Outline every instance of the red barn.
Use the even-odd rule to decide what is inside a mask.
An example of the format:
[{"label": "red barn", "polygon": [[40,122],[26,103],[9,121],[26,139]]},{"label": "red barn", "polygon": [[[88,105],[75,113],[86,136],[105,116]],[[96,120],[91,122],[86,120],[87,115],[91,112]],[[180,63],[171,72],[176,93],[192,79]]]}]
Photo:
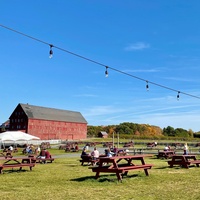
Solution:
[{"label": "red barn", "polygon": [[55,139],[68,140],[72,140],[87,139],[87,122],[84,118],[80,112],[71,111],[51,108],[49,108],[19,103],[13,112],[10,117],[10,130],[19,130],[30,134],[39,137],[43,140]]}]

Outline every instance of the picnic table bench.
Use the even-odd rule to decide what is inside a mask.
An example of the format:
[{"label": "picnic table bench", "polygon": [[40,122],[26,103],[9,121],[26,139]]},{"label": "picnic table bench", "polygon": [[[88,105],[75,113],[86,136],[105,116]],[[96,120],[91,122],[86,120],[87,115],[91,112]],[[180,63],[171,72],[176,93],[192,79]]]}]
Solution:
[{"label": "picnic table bench", "polygon": [[31,158],[31,162],[34,163],[48,163],[46,162],[51,163],[54,161],[54,158],[50,157],[51,158],[42,158],[32,155],[27,156],[30,158]]},{"label": "picnic table bench", "polygon": [[164,159],[172,158],[173,155],[175,155],[175,151],[159,151],[158,154],[157,156],[156,154],[157,158],[166,158]]},{"label": "picnic table bench", "polygon": [[29,167],[31,172],[33,166],[34,168],[35,164],[33,163],[32,163],[30,158],[3,158],[5,159],[0,159],[4,161],[2,162],[4,163],[0,164],[0,174],[4,173],[3,172],[3,169],[8,168],[12,168],[13,171],[13,168],[19,168],[19,171],[21,171],[23,167]]},{"label": "picnic table bench", "polygon": [[81,159],[79,160],[81,163],[81,165],[85,165],[83,164],[86,163],[89,165],[90,163],[93,164],[94,164],[94,159],[93,161],[92,156],[88,155],[81,156]]},{"label": "picnic table bench", "polygon": [[200,161],[200,160],[198,160],[196,159],[196,155],[173,155],[172,158],[172,160],[168,161],[169,167],[171,167],[171,169],[174,165],[178,165],[185,168],[189,168],[190,165],[197,165],[195,166],[199,167]]},{"label": "picnic table bench", "polygon": [[[153,165],[151,164],[146,164],[144,160],[145,155],[136,155],[134,156],[128,155],[124,156],[106,157],[100,157],[99,160],[99,166],[91,168],[93,172],[96,172],[96,174],[95,178],[98,179],[100,175],[101,172],[106,173],[115,173],[118,179],[118,181],[122,181],[122,178],[127,175],[130,170],[144,170],[146,176],[148,176],[149,175],[148,170],[152,168]],[[134,164],[133,162],[134,160],[138,160],[142,163],[140,164]],[[125,163],[120,163],[121,161],[125,161]]]},{"label": "picnic table bench", "polygon": [[[97,165],[95,164],[99,163],[99,158],[94,159],[91,155],[85,155],[81,156],[81,159],[79,160],[81,163],[81,165],[85,165],[83,164],[86,163],[89,165]],[[105,157],[105,155],[103,154],[98,157]]]}]

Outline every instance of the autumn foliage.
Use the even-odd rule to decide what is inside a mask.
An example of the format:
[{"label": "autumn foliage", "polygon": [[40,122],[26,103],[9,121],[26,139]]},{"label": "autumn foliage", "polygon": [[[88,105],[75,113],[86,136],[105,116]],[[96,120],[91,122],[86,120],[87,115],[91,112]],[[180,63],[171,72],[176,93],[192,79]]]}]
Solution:
[{"label": "autumn foliage", "polygon": [[129,123],[131,122],[125,122],[118,125],[98,126],[88,126],[88,137],[97,137],[99,132],[101,131],[105,131],[108,133],[109,137],[112,137],[113,133],[118,133],[121,137],[126,138],[133,138],[137,137],[140,138],[159,138],[174,137],[193,138],[193,137],[198,134],[194,134],[192,130],[187,130],[180,128],[174,129],[173,127],[169,126],[163,129],[157,126],[145,124]]}]

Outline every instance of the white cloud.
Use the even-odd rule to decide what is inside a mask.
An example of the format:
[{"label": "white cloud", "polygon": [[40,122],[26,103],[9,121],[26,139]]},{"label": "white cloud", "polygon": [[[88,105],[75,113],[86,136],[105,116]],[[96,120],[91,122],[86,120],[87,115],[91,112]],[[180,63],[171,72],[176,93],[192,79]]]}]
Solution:
[{"label": "white cloud", "polygon": [[125,47],[125,50],[128,51],[142,50],[150,47],[150,45],[148,44],[146,44],[142,42],[138,42],[136,43],[128,45],[130,46]]},{"label": "white cloud", "polygon": [[133,70],[129,69],[131,70],[128,69],[127,70],[123,70],[123,71],[128,73],[129,71],[130,73],[133,72],[131,73],[142,72],[151,73],[155,72],[159,72],[161,70],[153,69],[137,69]]},{"label": "white cloud", "polygon": [[[193,103],[177,105],[176,99],[176,104],[170,103],[166,105],[166,100],[165,103],[165,107],[163,107],[162,100],[158,98],[149,100],[149,105],[140,105],[139,108],[136,102],[135,106],[119,106],[115,107],[114,105],[106,106],[96,106],[84,111],[85,112],[84,116],[85,116],[89,124],[98,125],[113,125],[119,124],[125,122],[130,122],[142,124],[147,124],[154,125],[158,126],[162,128],[169,126],[176,128],[182,128],[187,130],[191,129],[196,132],[200,130],[200,116],[198,108],[198,104]],[[156,105],[152,102],[156,101],[157,103]]]},{"label": "white cloud", "polygon": [[84,115],[84,116],[89,117],[94,116],[107,115],[117,113],[122,111],[122,109],[118,109],[111,106],[95,106],[93,107],[88,109]]},{"label": "white cloud", "polygon": [[199,78],[198,80],[193,78],[193,79],[186,78],[174,77],[165,77],[165,79],[170,80],[178,81],[191,82],[199,82]]},{"label": "white cloud", "polygon": [[77,97],[99,97],[97,95],[89,94],[80,94],[76,95],[73,96]]}]

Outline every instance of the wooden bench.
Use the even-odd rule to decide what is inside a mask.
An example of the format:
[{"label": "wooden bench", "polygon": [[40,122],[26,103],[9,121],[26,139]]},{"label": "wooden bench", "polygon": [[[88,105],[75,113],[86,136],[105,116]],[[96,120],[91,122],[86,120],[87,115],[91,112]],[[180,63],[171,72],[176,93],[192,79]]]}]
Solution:
[{"label": "wooden bench", "polygon": [[81,163],[81,165],[85,165],[83,164],[86,163],[89,165],[89,164],[94,165],[97,163],[98,163],[99,159],[94,160],[91,156],[83,155],[85,156],[81,156],[81,160],[79,160]]},{"label": "wooden bench", "polygon": [[52,163],[54,160],[54,158],[46,158],[44,159],[40,158],[36,158],[36,163]]},{"label": "wooden bench", "polygon": [[124,175],[126,174],[127,176],[127,172],[131,170],[137,170],[144,169],[145,171],[146,176],[148,176],[149,175],[147,169],[151,169],[153,165],[149,164],[144,164],[146,165],[138,165],[126,166],[120,167],[120,166],[117,168],[109,168],[109,166],[96,167],[92,167],[92,171],[95,172],[104,172],[113,173],[111,172],[115,173],[117,172],[122,174]]},{"label": "wooden bench", "polygon": [[52,158],[39,158],[32,156],[28,156],[31,158],[31,162],[34,163],[48,163],[46,162],[51,163],[54,161],[54,158],[50,157]]},{"label": "wooden bench", "polygon": [[192,160],[188,161],[188,163],[189,165],[196,164],[197,168],[198,166],[199,168],[200,160]]}]

